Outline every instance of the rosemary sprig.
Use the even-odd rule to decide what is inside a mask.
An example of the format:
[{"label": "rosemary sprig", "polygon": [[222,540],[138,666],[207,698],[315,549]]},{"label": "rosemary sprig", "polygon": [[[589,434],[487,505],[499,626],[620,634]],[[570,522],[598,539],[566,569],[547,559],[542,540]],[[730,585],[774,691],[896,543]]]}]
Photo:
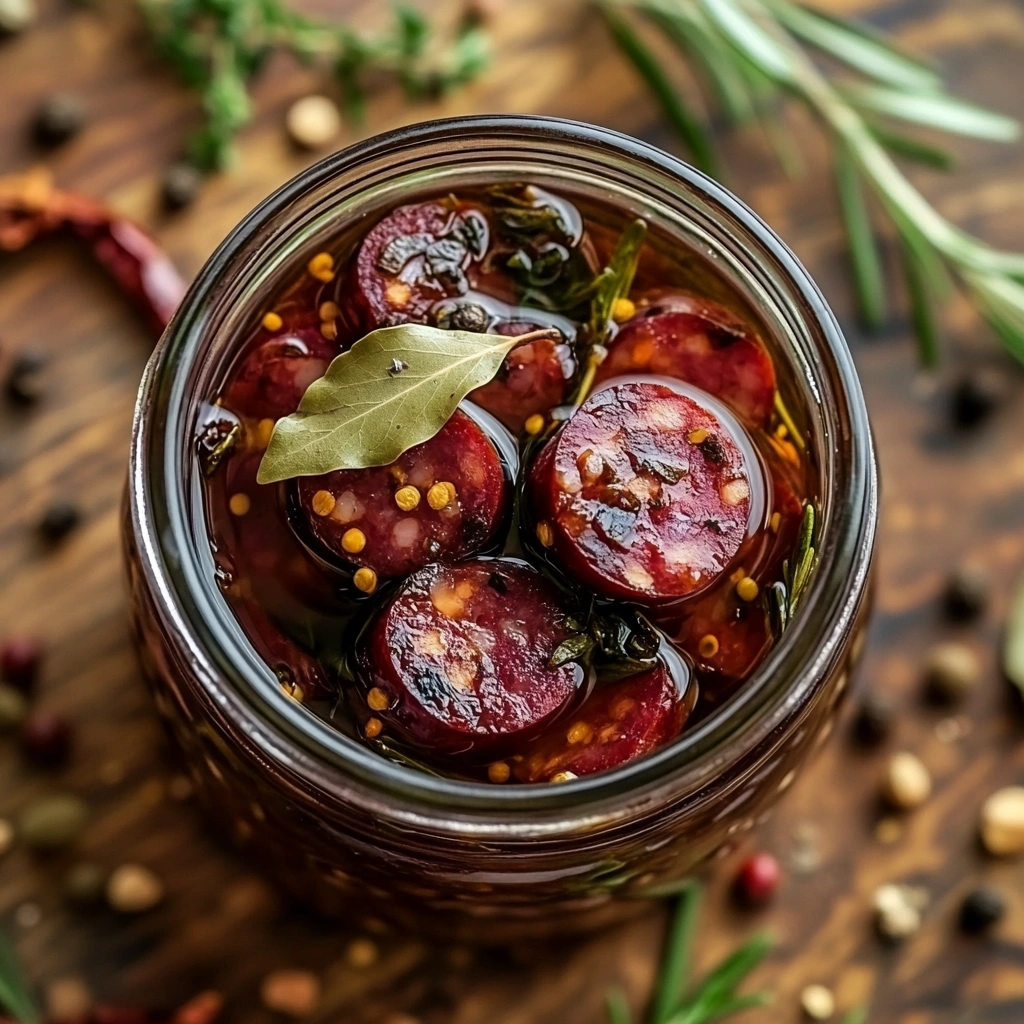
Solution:
[{"label": "rosemary sprig", "polygon": [[[645,1024],[709,1024],[753,1007],[765,1005],[771,1001],[771,994],[764,992],[740,995],[737,990],[765,957],[773,944],[767,935],[757,935],[739,947],[697,983],[690,983],[693,960],[693,946],[700,901],[700,888],[692,882],[680,891],[662,954],[662,962],[654,995]],[[618,989],[607,992],[606,1001],[609,1024],[632,1024],[632,1017],[624,994]]]},{"label": "rosemary sprig", "polygon": [[12,947],[6,936],[0,933],[0,1011],[9,1015],[20,1024],[38,1024],[39,1014],[28,984]]},{"label": "rosemary sprig", "polygon": [[488,38],[476,17],[463,18],[449,46],[434,48],[430,25],[421,13],[403,5],[396,6],[393,28],[378,35],[360,35],[344,23],[315,20],[292,11],[282,0],[139,0],[158,51],[177,71],[185,83],[200,93],[206,123],[192,138],[189,158],[203,171],[222,169],[230,160],[234,136],[252,118],[249,84],[274,49],[286,50],[304,63],[320,62],[330,69],[337,81],[347,113],[354,122],[361,118],[365,103],[365,81],[369,73],[385,73],[396,78],[410,99],[432,98],[473,79],[488,63]]},{"label": "rosemary sprig", "polygon": [[775,632],[779,636],[789,625],[808,584],[815,560],[814,534],[815,528],[815,507],[808,501],[804,507],[798,539],[792,557],[783,561],[783,580],[775,582],[768,589],[769,612]]},{"label": "rosemary sprig", "polygon": [[[997,250],[957,228],[934,208],[899,169],[893,156],[940,168],[953,164],[947,152],[897,130],[895,121],[1003,143],[1019,138],[1019,125],[1012,119],[959,100],[946,92],[934,66],[902,49],[883,33],[854,21],[833,17],[788,0],[595,0],[622,51],[648,84],[680,138],[703,169],[713,169],[710,134],[644,38],[643,31],[660,35],[669,50],[691,65],[709,98],[728,122],[738,125],[756,121],[778,139],[785,123],[780,115],[785,99],[797,100],[817,116],[833,147],[836,179],[862,317],[869,328],[885,320],[887,275],[882,272],[874,218],[862,189],[870,190],[898,241],[921,360],[933,366],[939,357],[938,309],[952,280],[967,295],[1013,355],[1024,363],[1024,255]],[[830,60],[827,72],[812,57],[821,54]]]}]

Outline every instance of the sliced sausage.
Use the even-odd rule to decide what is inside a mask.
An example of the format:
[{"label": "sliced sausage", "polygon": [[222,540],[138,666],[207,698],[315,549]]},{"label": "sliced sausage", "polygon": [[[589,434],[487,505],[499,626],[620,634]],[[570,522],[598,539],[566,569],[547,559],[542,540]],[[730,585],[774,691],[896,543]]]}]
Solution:
[{"label": "sliced sausage", "polygon": [[315,327],[303,327],[286,332],[262,342],[244,360],[228,384],[223,399],[225,406],[238,415],[260,419],[265,418],[277,419],[295,412],[308,386],[323,375],[338,350]]},{"label": "sliced sausage", "polygon": [[689,713],[690,702],[685,701],[679,686],[665,664],[613,684],[599,687],[576,712],[558,721],[522,755],[513,759],[512,772],[517,781],[530,783],[545,782],[589,775],[626,764],[664,745],[679,734]]},{"label": "sliced sausage", "polygon": [[[535,414],[545,414],[565,401],[569,383],[575,368],[569,346],[544,338],[518,346],[509,353],[498,376],[487,384],[471,393],[472,400],[495,416],[515,434],[521,433],[528,418]],[[510,336],[516,336],[538,330],[542,325],[520,321],[503,321],[489,329],[495,333]]]},{"label": "sliced sausage", "polygon": [[299,478],[297,485],[298,507],[305,527],[333,561],[371,568],[380,579],[404,575],[434,561],[461,557],[484,549],[495,536],[507,510],[510,489],[498,451],[481,427],[459,410],[433,438],[408,450],[392,465],[356,470],[341,470],[319,476]]},{"label": "sliced sausage", "polygon": [[646,373],[671,377],[686,381],[724,401],[749,423],[763,426],[772,414],[776,388],[774,367],[767,351],[749,326],[723,307],[703,299],[675,296],[649,308],[624,324],[609,348],[609,355],[599,369],[598,381],[628,374]]},{"label": "sliced sausage", "polygon": [[601,595],[650,603],[684,597],[706,588],[727,568],[747,534],[752,507],[763,508],[763,499],[754,503],[752,490],[760,487],[760,475],[752,455],[745,457],[738,444],[740,428],[678,389],[650,382],[623,382],[598,391],[579,408],[538,457],[529,477],[538,539],[569,574]]},{"label": "sliced sausage", "polygon": [[359,654],[368,707],[391,729],[422,752],[475,755],[484,760],[518,748],[564,710],[587,682],[587,672],[574,662],[552,668],[549,662],[559,644],[568,637],[567,612],[555,588],[528,564],[510,559],[480,559],[461,563],[432,565],[409,578],[372,626]]},{"label": "sliced sausage", "polygon": [[463,294],[467,289],[466,268],[486,252],[488,241],[487,221],[480,211],[464,204],[432,201],[399,207],[383,219],[366,235],[357,253],[352,278],[353,298],[360,310],[364,328],[368,331],[380,327],[412,322],[425,323],[432,306],[443,298]]}]

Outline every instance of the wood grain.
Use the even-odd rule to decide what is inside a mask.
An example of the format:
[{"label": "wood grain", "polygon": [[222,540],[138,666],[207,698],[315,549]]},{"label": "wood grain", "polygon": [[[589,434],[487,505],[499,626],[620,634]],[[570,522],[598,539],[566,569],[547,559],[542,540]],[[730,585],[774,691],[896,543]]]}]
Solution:
[{"label": "wood grain", "polygon": [[[63,907],[59,885],[72,856],[39,862],[17,848],[0,863],[0,920],[13,931],[34,983],[78,975],[104,1000],[169,1006],[208,986],[226,993],[229,1023],[270,1024],[257,996],[259,980],[273,966],[306,966],[323,974],[326,996],[315,1021],[380,1022],[402,1010],[429,1024],[597,1024],[605,987],[620,982],[638,1006],[649,991],[662,927],[660,914],[580,944],[489,952],[427,947],[411,939],[381,936],[379,961],[357,970],[345,958],[352,931],[316,922],[283,904],[238,855],[214,843],[189,805],[168,798],[169,763],[127,642],[118,553],[117,519],[134,391],[152,339],[106,281],[72,246],[53,243],[0,262],[0,332],[4,354],[32,346],[52,355],[45,405],[32,414],[0,413],[0,634],[29,631],[44,638],[49,652],[39,703],[71,714],[80,725],[74,766],[53,776],[26,771],[8,742],[0,747],[0,815],[10,817],[44,791],[71,790],[90,801],[95,817],[76,856],[111,866],[129,859],[151,865],[165,880],[169,895],[161,909],[128,922],[107,911],[78,916]],[[857,754],[839,729],[775,815],[751,840],[788,860],[809,833],[821,850],[820,868],[790,875],[775,907],[755,917],[732,910],[726,897],[731,864],[718,869],[708,893],[699,960],[708,965],[756,925],[772,928],[779,946],[756,980],[778,993],[774,1008],[748,1014],[751,1024],[799,1020],[798,991],[812,981],[835,987],[841,1009],[870,1000],[872,1024],[993,1024],[1024,1020],[1024,878],[1019,864],[990,862],[977,851],[974,819],[983,796],[1001,785],[1024,780],[1024,720],[995,669],[995,649],[1013,578],[1024,565],[1024,408],[1016,400],[972,436],[955,435],[945,418],[947,382],[920,377],[901,310],[880,337],[866,340],[856,328],[824,150],[811,125],[796,121],[810,170],[797,185],[786,180],[756,137],[726,140],[731,186],[781,232],[811,269],[849,330],[873,417],[882,460],[884,507],[878,603],[861,683],[890,693],[902,711],[889,749],[913,748],[933,770],[937,792],[890,846],[876,842],[877,784],[886,753]],[[108,0],[86,7],[51,0],[31,34],[0,43],[0,172],[22,169],[42,159],[27,142],[26,125],[39,98],[59,88],[76,91],[90,112],[90,129],[47,160],[62,185],[101,197],[154,228],[182,269],[190,275],[243,213],[308,161],[290,149],[280,129],[284,110],[315,81],[286,60],[275,60],[257,86],[258,116],[242,140],[236,170],[211,182],[194,209],[171,219],[157,210],[158,177],[198,118],[194,102],[153,58],[131,5]],[[367,125],[342,141],[420,118],[476,111],[540,112],[594,121],[672,147],[649,100],[581,0],[509,0],[496,25],[501,54],[486,78],[442,104],[408,107],[393,90],[374,96]],[[939,59],[959,93],[1024,118],[1024,7],[1012,0],[834,0],[830,10],[862,14]],[[980,626],[962,632],[986,659],[985,683],[962,710],[966,734],[953,743],[936,738],[939,713],[921,706],[919,674],[924,650],[950,629],[940,622],[938,598],[947,570],[965,555],[984,563],[995,578],[994,604]],[[1024,148],[963,143],[957,174],[916,173],[915,178],[946,214],[998,245],[1024,244]],[[883,948],[870,929],[870,895],[886,881],[913,881],[934,895],[923,930],[901,949]],[[1012,899],[1008,917],[990,940],[968,941],[954,932],[955,909],[965,889],[982,877],[1000,884]],[[967,308],[954,305],[946,319],[951,368],[990,359],[1021,390],[1018,377]],[[82,503],[86,524],[55,553],[42,550],[33,527],[48,500],[63,493]],[[362,25],[384,17],[384,4],[319,2],[309,9],[348,10]],[[40,907],[41,923],[23,928],[25,903]]]}]

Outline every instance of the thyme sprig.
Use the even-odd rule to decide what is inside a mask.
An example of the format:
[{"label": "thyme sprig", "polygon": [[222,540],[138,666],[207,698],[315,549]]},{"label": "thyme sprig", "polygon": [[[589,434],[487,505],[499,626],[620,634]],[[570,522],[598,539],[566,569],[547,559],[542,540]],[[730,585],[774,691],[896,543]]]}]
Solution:
[{"label": "thyme sprig", "polygon": [[411,7],[396,5],[392,29],[376,35],[360,34],[342,22],[317,20],[294,12],[281,0],[139,0],[158,51],[177,71],[185,83],[200,94],[206,122],[191,140],[190,158],[202,171],[223,168],[230,160],[234,136],[253,116],[248,86],[273,50],[286,50],[305,64],[321,63],[330,69],[337,81],[348,116],[357,123],[363,116],[366,95],[365,82],[369,73],[384,73],[398,80],[410,100],[438,96],[478,76],[488,61],[488,39],[477,18],[465,16],[449,44],[435,47],[431,27],[423,15]]},{"label": "thyme sprig", "polygon": [[[700,903],[700,889],[694,882],[683,887],[677,901],[662,954],[660,971],[650,1009],[645,1019],[647,1024],[709,1024],[753,1007],[766,1005],[772,998],[769,993],[738,994],[739,988],[772,948],[772,940],[765,934],[756,935],[738,948],[698,982],[691,984],[694,938]],[[621,990],[614,989],[607,992],[606,1001],[609,1024],[632,1024],[633,1020],[625,995]]]},{"label": "thyme sprig", "polygon": [[783,561],[783,580],[773,583],[768,589],[769,613],[776,635],[781,635],[789,625],[806,589],[815,561],[816,552],[814,546],[815,524],[815,507],[809,502],[805,504],[799,533],[792,557]]},{"label": "thyme sprig", "polygon": [[[733,125],[761,124],[787,166],[794,164],[794,145],[786,134],[782,103],[794,99],[815,114],[831,142],[835,177],[861,315],[867,327],[879,327],[887,315],[887,286],[875,223],[864,192],[871,190],[897,238],[921,360],[927,366],[936,365],[940,353],[937,310],[955,284],[967,295],[1013,355],[1024,363],[1024,255],[995,249],[958,228],[936,210],[897,166],[894,157],[943,168],[952,165],[950,154],[899,129],[899,122],[992,141],[1009,142],[1019,137],[1019,125],[1012,119],[950,96],[934,67],[871,27],[823,13],[787,0],[595,0],[620,48],[650,88],[674,130],[702,169],[717,172],[715,149],[704,117],[696,112],[644,35],[651,33],[691,67],[713,106]],[[828,58],[828,71],[814,60],[818,55]]]}]

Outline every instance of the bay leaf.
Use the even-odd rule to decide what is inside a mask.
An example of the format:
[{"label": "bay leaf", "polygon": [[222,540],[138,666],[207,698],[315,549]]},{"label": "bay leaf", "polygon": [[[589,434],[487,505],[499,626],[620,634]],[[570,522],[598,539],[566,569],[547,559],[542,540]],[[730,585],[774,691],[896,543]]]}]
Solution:
[{"label": "bay leaf", "polygon": [[517,345],[546,336],[561,341],[559,331],[541,330],[517,337],[445,330],[416,323],[376,329],[333,360],[324,376],[309,385],[295,413],[278,420],[256,477],[261,484],[339,470],[388,465],[408,449],[435,436],[469,392],[493,379],[508,352]]}]

